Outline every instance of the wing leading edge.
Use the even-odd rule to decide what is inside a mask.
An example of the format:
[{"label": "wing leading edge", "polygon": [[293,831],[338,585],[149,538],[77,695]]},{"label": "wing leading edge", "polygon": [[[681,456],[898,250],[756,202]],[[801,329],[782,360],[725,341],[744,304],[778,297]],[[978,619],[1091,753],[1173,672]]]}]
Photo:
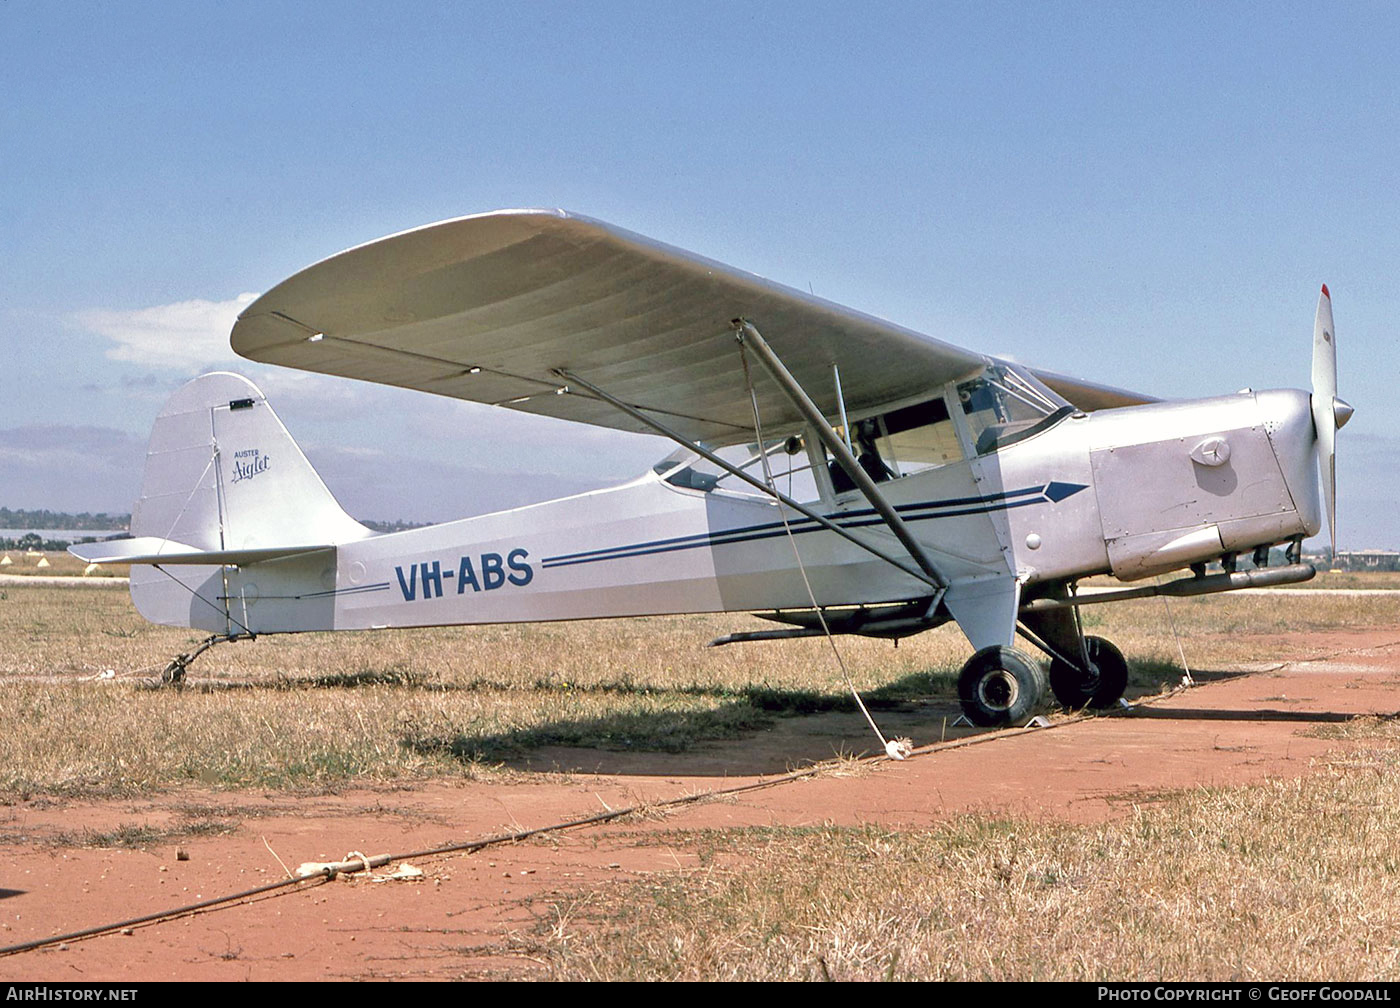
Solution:
[{"label": "wing leading edge", "polygon": [[[857,413],[916,396],[981,369],[987,357],[601,222],[557,210],[504,210],[435,223],[355,247],[306,268],[258,298],[242,313],[231,334],[233,350],[256,361],[398,386],[630,431],[650,430],[586,393],[561,394],[556,370],[570,371],[643,410],[653,411],[687,437],[722,445],[752,438],[752,408],[730,320],[743,316],[753,322],[826,414],[837,413],[832,365],[837,365],[848,412]],[[1151,400],[1053,374],[1063,395],[1085,408]],[[790,402],[768,381],[756,381],[764,423],[776,429],[801,422]]]}]

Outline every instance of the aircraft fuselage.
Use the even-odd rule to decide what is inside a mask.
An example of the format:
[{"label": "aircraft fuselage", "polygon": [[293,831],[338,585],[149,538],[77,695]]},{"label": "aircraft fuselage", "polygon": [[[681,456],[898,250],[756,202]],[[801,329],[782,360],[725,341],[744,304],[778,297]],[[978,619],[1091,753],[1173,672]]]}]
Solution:
[{"label": "aircraft fuselage", "polygon": [[[238,567],[208,568],[205,588],[228,603],[227,617],[208,605],[190,607],[190,623],[218,632],[269,632],[500,623],[656,614],[807,608],[811,602],[798,559],[819,605],[855,605],[920,598],[928,586],[783,506],[752,493],[677,486],[663,474],[651,473],[625,485],[453,522],[344,543],[331,551]],[[1035,435],[990,452],[880,483],[880,488],[951,581],[1013,575],[1024,587],[1109,572],[1129,580],[1316,533],[1320,525],[1308,395],[1280,390],[1067,415]],[[896,553],[893,537],[857,491],[827,498],[820,510],[839,524]]]}]

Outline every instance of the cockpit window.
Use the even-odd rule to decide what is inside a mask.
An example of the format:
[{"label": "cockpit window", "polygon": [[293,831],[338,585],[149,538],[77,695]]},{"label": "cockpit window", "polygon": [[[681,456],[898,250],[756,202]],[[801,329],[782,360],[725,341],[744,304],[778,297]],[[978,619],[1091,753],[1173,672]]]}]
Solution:
[{"label": "cockpit window", "polygon": [[898,475],[903,476],[963,459],[963,452],[942,396],[926,402],[894,410],[876,419],[884,436],[880,444]]},{"label": "cockpit window", "polygon": [[985,454],[1041,431],[1073,411],[1073,407],[1026,372],[1001,364],[993,364],[975,379],[958,385],[957,392],[977,454]]},{"label": "cockpit window", "polygon": [[[936,398],[851,423],[849,445],[862,469],[875,483],[906,476],[962,459],[963,451],[942,395]],[[828,465],[834,489],[839,493],[855,489],[855,482],[833,458]],[[845,438],[845,429],[837,427],[837,434]]]},{"label": "cockpit window", "polygon": [[[732,446],[712,451],[725,461],[761,482],[766,480],[764,461],[766,456],[766,470],[778,491],[798,501],[816,500],[818,493],[803,438],[794,436],[770,442],[761,448],[756,444]],[[761,495],[757,489],[688,449],[680,449],[653,466],[653,470],[672,486],[708,492],[718,489],[744,494]]]},{"label": "cockpit window", "polygon": [[[835,433],[847,443],[861,469],[876,484],[963,460],[966,456],[962,440],[949,412],[950,399],[941,394],[924,401],[851,422],[849,428],[835,426]],[[976,454],[986,454],[1042,431],[1074,411],[1071,405],[1021,368],[999,362],[990,364],[979,376],[956,386],[956,401],[961,407]],[[818,443],[810,455],[802,437],[794,436],[764,444],[735,445],[715,451],[722,459],[761,482],[770,478],[776,490],[799,501],[813,501],[821,494],[812,467],[813,455],[819,465],[824,459],[833,490],[839,494],[855,490],[855,482],[838,462]],[[707,492],[718,490],[762,497],[755,488],[689,449],[678,449],[652,468],[666,483],[678,488]]]}]

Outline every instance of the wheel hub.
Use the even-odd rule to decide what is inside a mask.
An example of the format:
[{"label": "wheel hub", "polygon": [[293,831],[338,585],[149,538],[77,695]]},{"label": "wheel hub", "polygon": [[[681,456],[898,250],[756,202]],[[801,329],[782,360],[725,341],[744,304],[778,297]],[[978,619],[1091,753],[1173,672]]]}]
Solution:
[{"label": "wheel hub", "polygon": [[978,696],[982,703],[992,710],[1007,710],[1015,705],[1020,691],[1016,678],[1005,669],[996,669],[985,675],[978,684]]}]

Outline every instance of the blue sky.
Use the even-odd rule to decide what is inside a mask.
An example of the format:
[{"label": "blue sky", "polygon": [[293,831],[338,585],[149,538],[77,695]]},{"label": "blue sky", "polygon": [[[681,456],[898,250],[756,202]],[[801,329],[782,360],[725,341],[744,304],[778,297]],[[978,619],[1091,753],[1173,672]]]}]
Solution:
[{"label": "blue sky", "polygon": [[963,345],[1173,398],[1306,383],[1317,284],[1330,284],[1338,323],[1342,393],[1359,411],[1341,437],[1339,533],[1343,545],[1400,547],[1395,328],[1400,235],[1400,9],[1390,4],[867,4],[298,4],[9,2],[0,18],[0,505],[126,512],[138,488],[148,425],[172,389],[207,367],[234,367],[258,381],[337,495],[359,517],[439,520],[627,478],[667,449],[665,444],[350,382],[280,372],[231,358],[226,330],[239,305],[308,263],[362,241],[435,220],[505,206],[558,206],[595,216]]}]

